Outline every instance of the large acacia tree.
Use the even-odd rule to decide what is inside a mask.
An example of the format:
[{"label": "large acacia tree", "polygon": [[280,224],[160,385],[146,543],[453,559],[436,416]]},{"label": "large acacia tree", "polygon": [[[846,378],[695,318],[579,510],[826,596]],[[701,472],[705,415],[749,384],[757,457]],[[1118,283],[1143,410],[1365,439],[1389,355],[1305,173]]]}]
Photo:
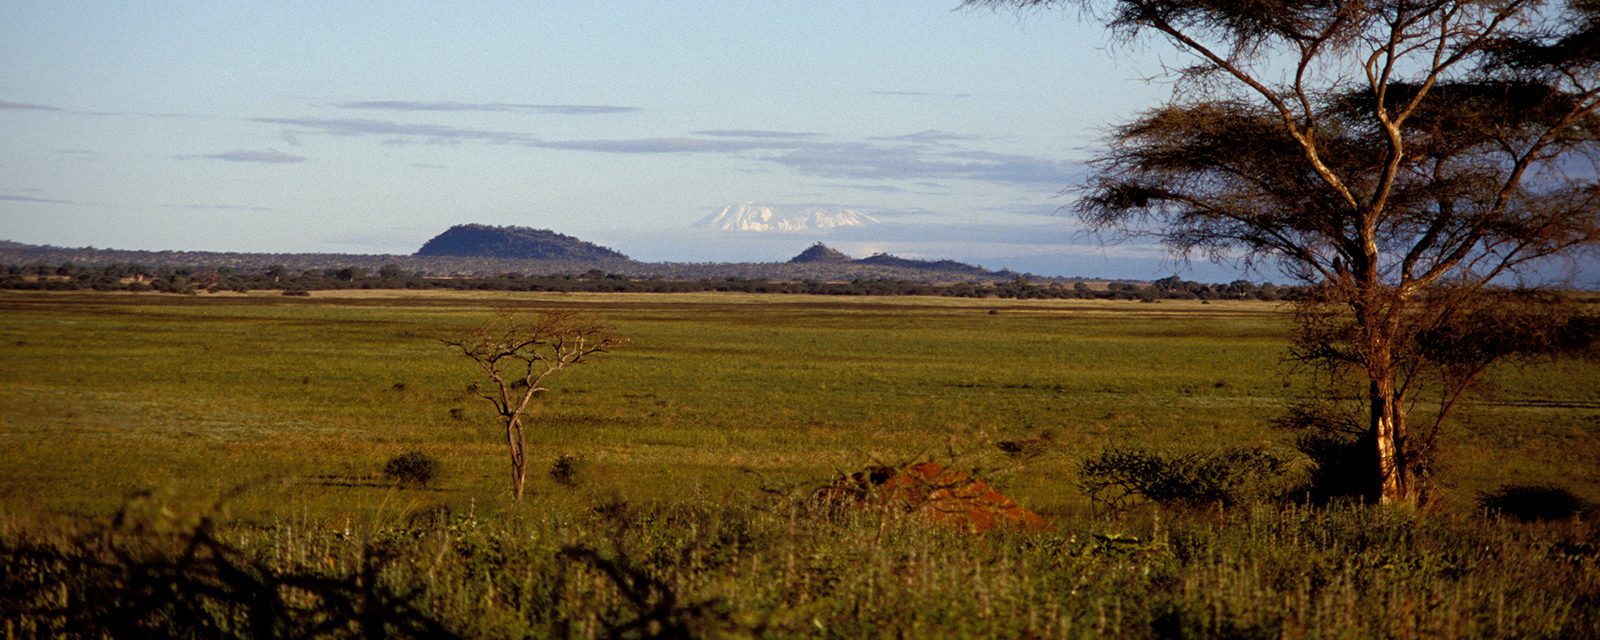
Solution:
[{"label": "large acacia tree", "polygon": [[1076,213],[1097,230],[1154,234],[1177,253],[1256,263],[1269,259],[1314,288],[1306,352],[1355,370],[1365,379],[1368,429],[1376,458],[1373,496],[1386,503],[1415,503],[1425,448],[1408,429],[1413,375],[1427,358],[1426,337],[1444,335],[1495,296],[1491,286],[1534,264],[1546,269],[1555,257],[1583,255],[1600,242],[1600,122],[1600,0],[1385,1],[1287,0],[968,0],[971,5],[1075,8],[1104,21],[1122,39],[1154,37],[1191,56],[1172,99],[1116,128],[1080,194]]}]

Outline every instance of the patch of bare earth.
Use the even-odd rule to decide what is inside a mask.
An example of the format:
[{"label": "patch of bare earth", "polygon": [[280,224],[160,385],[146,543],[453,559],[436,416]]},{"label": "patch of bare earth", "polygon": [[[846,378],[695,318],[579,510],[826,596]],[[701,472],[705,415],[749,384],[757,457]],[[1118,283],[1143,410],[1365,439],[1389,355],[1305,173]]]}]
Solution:
[{"label": "patch of bare earth", "polygon": [[851,506],[900,508],[920,514],[936,524],[960,527],[976,532],[985,532],[996,529],[1047,530],[1051,527],[1038,515],[1024,508],[983,481],[964,472],[931,461],[898,467],[877,466],[846,476],[818,492],[819,498],[832,503]]}]

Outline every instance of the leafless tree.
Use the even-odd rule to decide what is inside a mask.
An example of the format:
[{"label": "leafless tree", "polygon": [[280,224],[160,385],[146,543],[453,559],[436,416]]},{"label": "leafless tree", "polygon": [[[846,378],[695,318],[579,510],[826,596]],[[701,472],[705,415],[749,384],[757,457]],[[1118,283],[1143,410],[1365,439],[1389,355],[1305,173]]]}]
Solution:
[{"label": "leafless tree", "polygon": [[524,494],[527,462],[526,451],[525,418],[536,396],[549,390],[545,385],[547,378],[572,366],[582,364],[620,344],[621,340],[608,328],[571,312],[548,312],[525,318],[510,312],[500,312],[488,322],[458,337],[440,339],[442,343],[471,360],[490,381],[489,388],[473,383],[468,391],[492,403],[503,426],[510,460],[514,498],[520,501]]},{"label": "leafless tree", "polygon": [[968,0],[969,5],[1027,8],[1075,7],[1104,20],[1116,35],[1130,39],[1153,36],[1190,55],[1171,101],[1116,129],[1083,189],[1075,211],[1091,227],[1108,233],[1157,236],[1177,254],[1243,262],[1276,261],[1287,274],[1315,286],[1308,309],[1333,312],[1339,331],[1321,332],[1323,352],[1365,377],[1365,393],[1377,472],[1372,493],[1383,503],[1416,504],[1422,490],[1417,476],[1428,449],[1407,427],[1412,398],[1407,372],[1424,361],[1406,357],[1424,336],[1450,331],[1462,313],[1481,308],[1494,284],[1554,257],[1582,255],[1600,243],[1600,117],[1600,3],[1595,0],[1331,0],[1236,2],[1209,0]]}]

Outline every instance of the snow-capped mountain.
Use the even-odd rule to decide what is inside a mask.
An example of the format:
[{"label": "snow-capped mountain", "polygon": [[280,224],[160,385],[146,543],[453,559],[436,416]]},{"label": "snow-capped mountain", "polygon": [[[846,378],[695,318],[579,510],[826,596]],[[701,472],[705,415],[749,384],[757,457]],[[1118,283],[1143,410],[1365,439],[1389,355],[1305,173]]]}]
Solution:
[{"label": "snow-capped mountain", "polygon": [[822,228],[876,224],[878,220],[865,214],[843,207],[782,207],[762,205],[751,203],[740,203],[727,206],[700,221],[695,226],[727,231],[765,232],[770,231],[797,231]]}]

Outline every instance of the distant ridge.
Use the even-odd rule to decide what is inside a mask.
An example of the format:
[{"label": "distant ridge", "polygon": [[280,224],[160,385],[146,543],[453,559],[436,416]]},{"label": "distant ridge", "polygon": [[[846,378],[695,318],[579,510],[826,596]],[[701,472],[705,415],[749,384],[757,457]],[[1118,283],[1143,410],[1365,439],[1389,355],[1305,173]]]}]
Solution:
[{"label": "distant ridge", "polygon": [[445,256],[548,260],[630,260],[627,256],[619,252],[550,230],[511,226],[500,227],[477,224],[455,225],[427,242],[414,254],[420,257]]},{"label": "distant ridge", "polygon": [[820,263],[843,263],[852,261],[851,257],[839,251],[832,249],[819,241],[787,262],[793,264]]},{"label": "distant ridge", "polygon": [[884,253],[878,253],[863,259],[855,259],[820,242],[818,242],[788,261],[788,264],[803,265],[844,264],[886,267],[956,275],[989,276],[996,274],[981,267],[951,260],[941,260],[935,261],[903,258]]},{"label": "distant ridge", "polygon": [[[320,271],[326,274],[352,267],[372,272],[387,270],[422,277],[481,277],[486,274],[577,275],[596,271],[639,279],[689,280],[724,279],[772,280],[777,282],[887,280],[926,283],[960,281],[1009,281],[1023,275],[1004,270],[992,271],[950,260],[915,260],[880,254],[856,261],[831,248],[809,249],[805,252],[822,260],[728,263],[636,262],[622,254],[550,231],[522,229],[536,239],[573,243],[571,251],[559,252],[546,245],[542,250],[494,251],[495,243],[466,250],[483,252],[475,255],[406,254],[258,253],[169,250],[129,250],[35,245],[0,239],[0,271],[9,267],[12,273],[54,271],[57,265],[92,266],[122,265],[130,269],[227,269],[237,272],[285,269],[293,273]],[[463,225],[441,235],[447,239],[462,237],[461,230],[497,229],[480,225]],[[573,258],[530,258],[525,255],[579,255]],[[428,252],[451,250],[448,242],[427,248]],[[506,238],[504,228],[491,237]],[[580,257],[593,254],[602,258]]]},{"label": "distant ridge", "polygon": [[854,263],[860,264],[923,270],[957,274],[982,275],[991,275],[995,273],[981,267],[951,260],[943,260],[933,261],[902,258],[884,253],[878,253],[866,258],[855,260]]}]

